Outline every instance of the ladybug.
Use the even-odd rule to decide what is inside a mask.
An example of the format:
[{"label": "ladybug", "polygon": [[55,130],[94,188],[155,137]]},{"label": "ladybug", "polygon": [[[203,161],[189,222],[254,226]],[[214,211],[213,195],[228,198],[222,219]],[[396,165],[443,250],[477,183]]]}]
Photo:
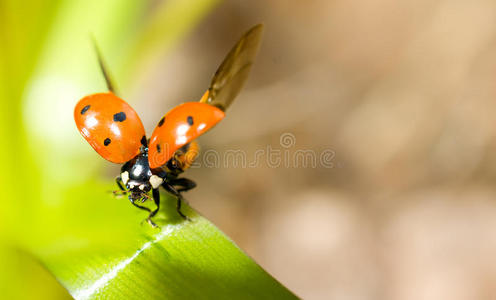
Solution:
[{"label": "ladybug", "polygon": [[[177,106],[165,114],[159,121],[151,136],[147,139],[143,125],[138,115],[132,107],[117,95],[100,53],[95,46],[100,68],[107,84],[108,92],[89,95],[82,98],[76,105],[74,112],[75,122],[79,131],[91,146],[105,159],[113,163],[123,164],[120,174],[115,180],[119,189],[118,193],[126,194],[133,205],[148,212],[147,222],[154,227],[158,226],[151,220],[160,209],[160,186],[177,198],[176,207],[177,213],[186,220],[190,219],[181,211],[182,193],[195,187],[196,183],[189,179],[178,176],[189,168],[198,154],[199,146],[194,140],[212,128],[224,118],[226,110],[238,94],[247,78],[258,50],[264,25],[258,24],[247,31],[230,51],[216,72],[207,91],[203,95],[199,102],[187,102]],[[156,207],[154,211],[140,204],[150,199],[150,191]]]}]

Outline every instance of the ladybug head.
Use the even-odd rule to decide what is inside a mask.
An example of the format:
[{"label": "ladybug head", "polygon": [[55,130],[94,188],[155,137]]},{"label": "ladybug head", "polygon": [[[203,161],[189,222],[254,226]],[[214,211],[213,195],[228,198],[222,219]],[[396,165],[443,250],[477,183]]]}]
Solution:
[{"label": "ladybug head", "polygon": [[149,198],[149,196],[146,192],[139,190],[132,189],[128,195],[130,201],[131,200],[133,202],[139,201],[143,202]]},{"label": "ladybug head", "polygon": [[151,190],[152,186],[150,182],[150,178],[152,177],[152,173],[150,169],[146,152],[138,155],[134,158],[123,165],[121,169],[121,177],[122,181],[125,185],[127,190],[130,192],[129,196],[131,200],[138,200],[147,197],[148,192]]}]

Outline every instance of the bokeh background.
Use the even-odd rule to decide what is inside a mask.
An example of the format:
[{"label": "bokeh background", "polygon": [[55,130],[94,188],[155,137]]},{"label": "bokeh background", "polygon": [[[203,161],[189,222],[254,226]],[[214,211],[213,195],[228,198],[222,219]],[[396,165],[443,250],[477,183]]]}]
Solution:
[{"label": "bokeh background", "polygon": [[[71,205],[73,214],[87,210],[81,197],[74,207],[75,195],[89,188],[105,194],[119,168],[101,159],[77,133],[71,114],[76,101],[85,94],[105,90],[88,36],[95,35],[122,94],[140,114],[149,133],[164,112],[180,102],[200,99],[220,61],[242,33],[260,21],[266,25],[262,47],[247,86],[230,109],[227,117],[216,129],[199,139],[204,151],[243,150],[251,160],[258,149],[270,147],[291,153],[300,150],[333,151],[332,165],[272,167],[263,161],[256,167],[193,168],[186,174],[200,186],[185,195],[192,206],[213,222],[272,275],[304,299],[491,299],[496,297],[496,188],[496,125],[493,110],[496,106],[496,1],[429,0],[305,1],[239,1],[186,1],[22,1],[0,0],[0,80],[0,110],[2,207],[0,211],[0,275],[2,294],[21,299],[68,298],[67,294],[45,270],[21,250],[27,236],[57,233],[57,219],[67,218],[67,213],[58,213],[60,206]],[[293,139],[290,148],[281,146],[280,137],[289,134]],[[33,229],[33,223],[47,225]],[[91,207],[98,219],[98,208]]]}]

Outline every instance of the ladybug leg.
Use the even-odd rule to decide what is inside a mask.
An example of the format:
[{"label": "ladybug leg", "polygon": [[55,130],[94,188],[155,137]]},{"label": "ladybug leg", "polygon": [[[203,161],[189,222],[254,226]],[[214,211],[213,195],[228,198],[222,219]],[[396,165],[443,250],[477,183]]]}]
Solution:
[{"label": "ladybug leg", "polygon": [[164,182],[162,185],[167,191],[177,197],[176,208],[176,210],[181,217],[186,220],[190,221],[192,220],[181,212],[181,206],[183,199],[183,198],[180,192],[167,182]]},{"label": "ladybug leg", "polygon": [[116,183],[120,189],[120,190],[125,192],[126,191],[124,187],[123,188],[122,180],[120,176],[117,176],[116,179]]},{"label": "ladybug leg", "polygon": [[122,180],[120,176],[117,176],[116,179],[116,183],[118,186],[120,190],[118,191],[113,191],[113,194],[116,196],[121,196],[127,194],[127,192],[122,183]]},{"label": "ladybug leg", "polygon": [[170,180],[169,183],[170,185],[174,186],[179,193],[190,190],[196,187],[197,185],[195,182],[187,178],[175,178],[177,179]]},{"label": "ladybug leg", "polygon": [[151,218],[155,216],[159,210],[160,208],[160,196],[159,189],[153,189],[152,192],[153,197],[155,205],[156,205],[156,209],[149,214],[148,220],[151,221]]},{"label": "ladybug leg", "polygon": [[[152,212],[149,208],[142,206],[139,205],[134,202],[134,201],[135,200],[130,197],[129,199],[132,204],[136,207],[143,210],[148,211],[150,214],[151,216]],[[150,219],[150,215],[147,219],[147,222],[153,227],[159,227]]]}]

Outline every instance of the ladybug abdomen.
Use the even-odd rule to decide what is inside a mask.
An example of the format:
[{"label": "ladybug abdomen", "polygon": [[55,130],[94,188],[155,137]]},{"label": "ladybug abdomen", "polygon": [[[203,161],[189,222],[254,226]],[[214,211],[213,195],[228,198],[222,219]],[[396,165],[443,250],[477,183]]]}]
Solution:
[{"label": "ladybug abdomen", "polygon": [[136,112],[123,100],[112,93],[97,93],[85,97],[80,100],[75,107],[74,116],[79,131],[92,147],[104,158],[115,163],[123,163],[131,159],[140,153],[140,147],[142,144],[146,145],[146,140],[144,128]]}]

